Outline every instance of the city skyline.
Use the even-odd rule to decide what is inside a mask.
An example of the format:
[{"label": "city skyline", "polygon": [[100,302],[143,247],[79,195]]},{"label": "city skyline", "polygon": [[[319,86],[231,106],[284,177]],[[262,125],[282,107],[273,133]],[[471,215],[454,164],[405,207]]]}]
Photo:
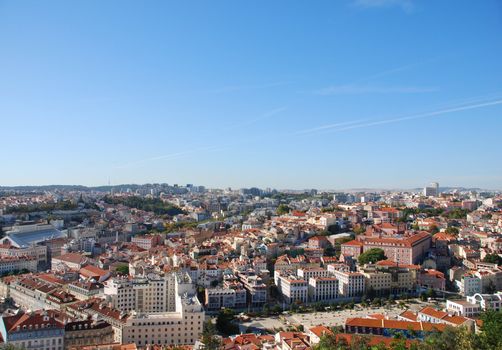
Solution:
[{"label": "city skyline", "polygon": [[500,162],[502,113],[501,20],[501,5],[497,1],[432,3],[407,0],[351,0],[335,2],[326,1],[304,4],[257,2],[151,2],[144,5],[129,1],[43,2],[0,1],[0,44],[4,53],[0,57],[0,108],[2,163],[0,186],[70,184],[91,186],[136,183],[196,183],[215,188],[268,187],[280,189],[350,189],[354,188],[413,189],[434,181],[444,185],[500,190],[502,186],[502,166]]}]

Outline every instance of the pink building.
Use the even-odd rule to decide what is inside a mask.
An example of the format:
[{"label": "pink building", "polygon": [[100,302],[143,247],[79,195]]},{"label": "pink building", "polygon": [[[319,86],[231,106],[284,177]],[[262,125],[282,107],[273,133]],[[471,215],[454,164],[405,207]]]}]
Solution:
[{"label": "pink building", "polygon": [[365,238],[363,242],[363,252],[373,248],[381,248],[385,253],[386,257],[390,260],[400,264],[410,265],[419,263],[423,256],[431,248],[431,237],[429,233],[425,232],[420,232],[411,236],[400,238],[372,238],[374,237]]},{"label": "pink building", "polygon": [[445,286],[446,280],[443,273],[432,269],[424,270],[419,273],[417,278],[419,286],[426,288],[431,288],[437,290],[445,290]]}]

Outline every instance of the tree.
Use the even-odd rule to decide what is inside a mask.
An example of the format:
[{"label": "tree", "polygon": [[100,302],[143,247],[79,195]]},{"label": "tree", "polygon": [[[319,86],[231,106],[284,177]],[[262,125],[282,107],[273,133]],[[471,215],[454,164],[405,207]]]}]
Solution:
[{"label": "tree", "polygon": [[502,312],[501,312],[491,310],[486,312],[481,315],[481,319],[483,322],[481,329],[481,333],[479,336],[479,348],[484,349],[502,349]]},{"label": "tree", "polygon": [[363,265],[366,264],[371,263],[375,263],[379,261],[387,259],[383,250],[379,248],[371,248],[365,252],[360,255],[358,259],[359,264]]},{"label": "tree", "polygon": [[502,258],[497,254],[487,254],[483,260],[483,262],[489,263],[493,263],[498,265],[502,265]]},{"label": "tree", "polygon": [[0,350],[23,350],[24,348],[10,344],[6,343],[8,344],[2,345],[0,345]]},{"label": "tree", "polygon": [[218,314],[216,322],[216,329],[221,333],[228,336],[240,333],[239,332],[239,327],[233,323],[234,317],[234,313],[232,309],[225,308]]},{"label": "tree", "polygon": [[439,232],[439,228],[435,225],[432,225],[430,228],[430,233],[433,235]]},{"label": "tree", "polygon": [[452,226],[445,228],[445,233],[453,235],[457,235],[459,232],[458,228]]},{"label": "tree", "polygon": [[277,215],[282,215],[286,214],[290,212],[291,208],[285,204],[280,204],[277,209],[276,211]]},{"label": "tree", "polygon": [[214,324],[210,321],[204,323],[202,336],[201,341],[204,345],[205,350],[217,350],[221,347],[221,343],[216,333],[216,328]]},{"label": "tree", "polygon": [[365,228],[362,226],[357,226],[359,227],[355,227],[353,230],[353,231],[356,235],[363,234],[365,232]]},{"label": "tree", "polygon": [[129,266],[127,264],[124,264],[117,266],[116,271],[120,274],[125,275],[129,275]]}]

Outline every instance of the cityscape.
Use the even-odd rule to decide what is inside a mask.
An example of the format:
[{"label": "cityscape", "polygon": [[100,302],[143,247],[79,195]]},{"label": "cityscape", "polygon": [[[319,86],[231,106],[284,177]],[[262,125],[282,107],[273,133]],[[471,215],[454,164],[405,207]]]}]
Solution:
[{"label": "cityscape", "polygon": [[0,350],[502,350],[502,1],[338,0],[146,0],[0,0]]}]

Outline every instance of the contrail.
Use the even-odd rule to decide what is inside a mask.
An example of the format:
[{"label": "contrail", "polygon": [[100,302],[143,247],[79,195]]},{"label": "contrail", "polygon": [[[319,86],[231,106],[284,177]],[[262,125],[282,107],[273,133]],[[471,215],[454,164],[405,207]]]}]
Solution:
[{"label": "contrail", "polygon": [[321,131],[323,130],[335,128],[348,125],[355,124],[365,121],[364,119],[360,119],[362,120],[358,120],[345,122],[330,124],[313,128],[298,131],[293,133],[292,135],[298,135],[312,133],[316,131]]},{"label": "contrail", "polygon": [[353,124],[341,127],[343,123],[327,125],[299,132],[299,134],[303,134],[310,133],[317,131],[341,131],[374,126],[393,123],[404,121],[424,118],[436,116],[461,111],[481,108],[496,105],[502,104],[502,99],[486,102],[460,106],[448,108],[430,112],[412,115],[403,117],[381,120],[373,121],[375,122],[361,123],[357,124],[357,122],[353,123],[347,121],[347,124]]},{"label": "contrail", "polygon": [[148,158],[142,159],[121,165],[114,167],[120,169],[127,168],[142,164],[147,162],[159,160],[176,159],[180,158],[184,156],[199,152],[209,152],[221,150],[227,147],[220,147],[213,146],[209,147],[202,147],[191,149],[184,151],[167,154]]}]

